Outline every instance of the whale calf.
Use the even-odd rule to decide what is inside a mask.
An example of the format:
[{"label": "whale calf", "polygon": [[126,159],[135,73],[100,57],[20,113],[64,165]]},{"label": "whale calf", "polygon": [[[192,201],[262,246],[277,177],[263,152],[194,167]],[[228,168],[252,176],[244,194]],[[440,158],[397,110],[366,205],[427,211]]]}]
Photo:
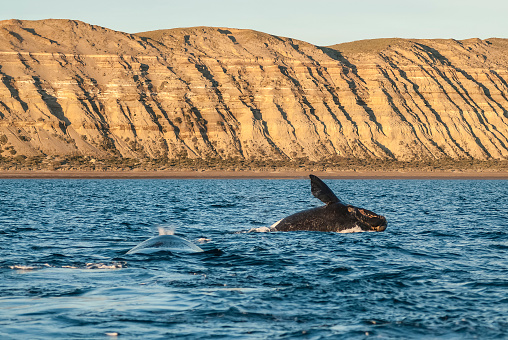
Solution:
[{"label": "whale calf", "polygon": [[331,232],[341,232],[384,231],[388,225],[385,217],[374,213],[368,210],[350,205],[343,204],[326,184],[316,176],[310,175],[312,194],[327,205],[299,212],[284,218],[265,230],[255,230],[258,231],[297,231],[301,230]]},{"label": "whale calf", "polygon": [[174,235],[174,230],[171,229],[169,230],[163,228],[159,228],[159,235],[151,238],[141,243],[128,251],[126,254],[131,254],[142,253],[146,254],[155,252],[159,251],[182,252],[189,253],[204,252],[201,248],[189,241],[183,238]]}]

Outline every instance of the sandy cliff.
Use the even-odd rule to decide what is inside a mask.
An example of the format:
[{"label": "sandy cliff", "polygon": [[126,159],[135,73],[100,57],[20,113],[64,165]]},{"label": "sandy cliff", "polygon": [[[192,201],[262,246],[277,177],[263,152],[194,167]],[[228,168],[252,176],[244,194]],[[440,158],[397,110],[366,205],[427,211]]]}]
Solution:
[{"label": "sandy cliff", "polygon": [[76,21],[62,20],[27,21],[0,21],[0,155],[4,157],[47,155],[144,158],[213,158],[326,159],[336,157],[375,158],[404,160],[449,158],[508,159],[508,39],[430,40],[383,39],[320,47],[304,42],[248,30],[202,27],[148,32],[132,35]]}]

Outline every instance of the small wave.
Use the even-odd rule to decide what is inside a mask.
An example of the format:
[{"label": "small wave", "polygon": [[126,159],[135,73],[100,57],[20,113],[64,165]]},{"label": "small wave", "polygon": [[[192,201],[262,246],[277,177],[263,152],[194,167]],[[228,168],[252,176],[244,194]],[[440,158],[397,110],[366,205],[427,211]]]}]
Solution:
[{"label": "small wave", "polygon": [[10,269],[21,270],[25,271],[37,269],[38,268],[33,266],[17,265],[12,265],[14,266],[9,266]]},{"label": "small wave", "polygon": [[211,204],[210,207],[215,208],[233,208],[237,206],[237,204],[235,203],[226,203],[222,204]]},{"label": "small wave", "polygon": [[112,337],[117,337],[121,334],[118,332],[106,332],[105,335]]},{"label": "small wave", "polygon": [[86,269],[119,269],[124,268],[124,267],[126,263],[124,262],[114,262],[110,264],[98,263],[86,263]]},{"label": "small wave", "polygon": [[45,264],[39,265],[14,265],[8,266],[9,268],[14,270],[29,271],[39,269],[52,267],[52,266],[46,263]]},{"label": "small wave", "polygon": [[101,263],[86,263],[85,266],[67,265],[57,266],[53,266],[49,264],[37,265],[13,265],[9,266],[10,269],[24,271],[29,271],[47,268],[53,268],[76,269],[120,269],[125,267],[126,262],[113,262],[109,264]]}]

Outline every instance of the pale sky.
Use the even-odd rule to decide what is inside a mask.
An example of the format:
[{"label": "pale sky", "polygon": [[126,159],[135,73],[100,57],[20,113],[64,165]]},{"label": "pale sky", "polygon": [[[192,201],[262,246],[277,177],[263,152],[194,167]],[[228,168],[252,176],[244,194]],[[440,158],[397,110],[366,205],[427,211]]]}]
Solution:
[{"label": "pale sky", "polygon": [[484,39],[493,37],[508,38],[508,0],[347,0],[258,0],[254,1],[234,0],[135,0],[93,0],[83,1],[61,0],[1,0],[0,19],[22,19],[31,20],[53,18],[75,19],[116,30],[131,33],[160,29],[197,26],[209,26],[252,29],[271,34],[303,40],[316,45],[326,46],[344,42],[366,39],[399,37],[404,38],[452,38],[456,39],[479,38]]}]

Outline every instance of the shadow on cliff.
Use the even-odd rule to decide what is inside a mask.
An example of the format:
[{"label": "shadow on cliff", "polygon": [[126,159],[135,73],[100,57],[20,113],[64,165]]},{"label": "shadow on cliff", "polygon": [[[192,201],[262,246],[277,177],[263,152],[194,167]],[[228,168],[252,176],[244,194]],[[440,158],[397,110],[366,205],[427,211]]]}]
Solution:
[{"label": "shadow on cliff", "polygon": [[364,79],[359,76],[358,73],[357,67],[353,64],[339,51],[331,48],[325,47],[315,46],[329,57],[337,61],[338,61],[349,69],[353,73],[363,82],[365,83]]},{"label": "shadow on cliff", "polygon": [[[356,84],[358,80],[362,84],[366,84],[365,80],[358,74],[358,70],[356,66],[349,61],[340,51],[327,47],[323,47],[315,46],[332,59],[337,61],[343,66],[342,71],[345,77],[344,78],[348,84],[351,91],[355,98],[357,104],[362,107],[369,116],[370,120],[374,123],[379,131],[384,134],[383,127],[378,121],[375,114],[373,109],[367,104],[365,96],[362,96],[362,92],[364,92],[361,85]],[[349,76],[350,73],[353,74],[353,77]]]},{"label": "shadow on cliff", "polygon": [[[20,98],[18,89],[15,86],[15,81],[14,77],[10,76],[5,73],[1,72],[2,67],[0,64],[0,76],[2,79],[2,81],[5,86],[9,91],[11,98],[14,98],[21,105],[22,109],[26,112],[28,109],[28,104],[25,102]],[[2,102],[3,105],[5,109],[10,113],[10,109]],[[2,118],[4,117],[2,114]]]},{"label": "shadow on cliff", "polygon": [[65,135],[67,132],[67,126],[71,126],[71,123],[67,117],[65,116],[64,111],[62,107],[58,102],[57,98],[49,93],[45,90],[40,78],[36,76],[33,76],[34,84],[38,92],[42,99],[45,103],[51,114],[56,117],[59,121],[59,127]]},{"label": "shadow on cliff", "polygon": [[[498,102],[494,99],[489,89],[477,80],[463,69],[455,65],[437,50],[429,46],[418,43],[417,45],[433,59],[449,67],[472,83],[483,92],[484,96],[488,99],[486,102],[494,112],[497,112],[496,107],[506,116],[506,109]],[[462,83],[449,78],[445,73],[435,68],[434,68],[441,78],[446,81],[446,83],[454,89],[454,90],[469,107],[471,107],[480,123],[484,126],[488,125],[483,109],[476,103],[466,87]],[[489,158],[492,156],[482,142],[480,138],[474,132],[473,126],[463,118],[463,119],[474,139],[477,144]],[[447,95],[449,101],[455,106],[460,113],[462,117],[464,117],[465,112],[461,109],[459,104],[456,103]],[[499,138],[495,139],[504,147],[506,147],[505,143]]]}]

